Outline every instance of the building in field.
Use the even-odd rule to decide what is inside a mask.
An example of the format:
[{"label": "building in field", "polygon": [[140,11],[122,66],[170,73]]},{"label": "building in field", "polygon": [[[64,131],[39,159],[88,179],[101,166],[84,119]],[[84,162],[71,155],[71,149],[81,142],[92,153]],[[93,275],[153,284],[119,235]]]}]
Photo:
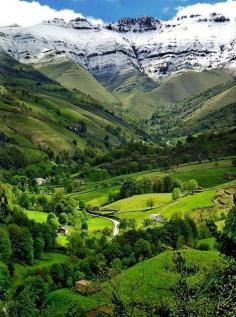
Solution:
[{"label": "building in field", "polygon": [[42,178],[36,178],[36,181],[39,186],[45,184],[47,182],[46,179]]},{"label": "building in field", "polygon": [[59,226],[58,233],[62,235],[67,235],[68,233],[68,229],[66,227],[62,226],[60,228]]},{"label": "building in field", "polygon": [[89,295],[95,293],[96,293],[97,289],[97,285],[94,283],[88,280],[82,279],[84,280],[77,281],[75,284],[75,288],[74,286],[75,291],[80,293],[84,295]]},{"label": "building in field", "polygon": [[161,223],[165,222],[165,219],[162,215],[158,214],[153,214],[149,216],[149,220],[150,219],[157,222]]}]

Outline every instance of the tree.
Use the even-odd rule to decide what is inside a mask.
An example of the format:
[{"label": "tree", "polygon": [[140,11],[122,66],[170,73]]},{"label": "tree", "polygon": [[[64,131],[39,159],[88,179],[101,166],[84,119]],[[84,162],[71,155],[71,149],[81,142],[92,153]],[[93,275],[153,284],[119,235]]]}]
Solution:
[{"label": "tree", "polygon": [[148,208],[153,209],[155,202],[154,198],[150,198],[148,199],[146,204]]},{"label": "tree", "polygon": [[130,177],[126,179],[125,180],[121,187],[120,192],[120,198],[124,198],[134,196],[132,195],[136,195],[140,193],[140,185],[138,181],[138,180],[133,177]]},{"label": "tree", "polygon": [[34,241],[34,256],[36,259],[40,259],[42,256],[44,249],[45,245],[44,240],[42,237],[43,236],[37,236]]},{"label": "tree", "polygon": [[185,238],[181,235],[180,235],[177,240],[176,245],[176,249],[182,249],[184,247],[185,243]]},{"label": "tree", "polygon": [[183,187],[183,185],[181,181],[182,180],[177,179],[173,181],[172,189],[173,187],[173,189],[178,188],[182,191]]},{"label": "tree", "polygon": [[80,258],[85,258],[87,253],[86,254],[86,249],[85,245],[84,240],[78,232],[74,232],[70,234],[68,238],[69,242],[68,246],[68,250],[74,255]]},{"label": "tree", "polygon": [[16,299],[12,302],[10,304],[7,308],[8,317],[9,316],[14,317],[38,317],[39,315],[39,309],[37,309],[36,304],[33,297],[31,293],[28,289],[24,289],[22,292],[20,292]]},{"label": "tree", "polygon": [[67,225],[69,221],[68,216],[66,213],[61,213],[59,216],[59,220],[60,224],[65,225]]},{"label": "tree", "polygon": [[234,207],[229,213],[225,221],[225,226],[223,230],[221,235],[218,238],[220,246],[220,251],[225,254],[225,255],[234,257],[236,260],[236,207]]},{"label": "tree", "polygon": [[[193,273],[196,269],[194,267],[190,268],[185,259],[182,253],[178,251],[174,255],[172,261],[173,261],[171,271],[175,272],[177,276],[177,280],[174,286],[170,286],[170,290],[174,298],[174,302],[171,308],[171,316],[179,316],[183,317],[196,316],[212,316],[207,313],[207,305],[206,307],[207,300],[203,293],[203,286],[204,280],[197,283],[193,281]],[[201,314],[205,311],[205,315]],[[192,277],[192,280],[189,278]]]},{"label": "tree", "polygon": [[70,183],[67,183],[66,188],[66,192],[68,193],[72,193],[74,189],[74,184],[72,182],[68,182]]},{"label": "tree", "polygon": [[86,208],[86,204],[84,200],[80,200],[79,203],[79,208],[80,210],[84,210]]},{"label": "tree", "polygon": [[82,308],[78,302],[77,303],[73,303],[70,305],[65,313],[64,317],[84,317],[86,316],[85,312]]},{"label": "tree", "polygon": [[94,169],[90,174],[89,176],[92,181],[101,181],[107,179],[109,176],[108,171],[105,169]]},{"label": "tree", "polygon": [[45,245],[44,250],[45,248],[45,251],[51,250],[55,248],[55,243],[57,235],[57,233],[56,228],[49,223],[45,223],[41,225],[42,227],[42,233]]},{"label": "tree", "polygon": [[181,192],[179,188],[174,188],[172,192],[172,199],[175,200],[179,199],[181,196]]},{"label": "tree", "polygon": [[0,261],[0,300],[5,300],[6,298],[8,288],[10,284],[10,278],[7,266],[4,263]]},{"label": "tree", "polygon": [[31,235],[28,229],[23,227],[19,227],[19,226],[15,224],[12,224],[8,226],[8,230],[12,246],[13,257],[19,261],[23,261],[30,265],[32,265],[34,256],[33,244],[33,240]]},{"label": "tree", "polygon": [[59,222],[58,218],[54,213],[50,212],[47,217],[47,223],[51,225],[56,229],[59,227]]},{"label": "tree", "polygon": [[47,211],[49,207],[49,202],[47,196],[43,195],[42,195],[38,197],[37,200],[37,204],[41,206],[43,211]]},{"label": "tree", "polygon": [[4,227],[0,227],[0,261],[5,262],[3,263],[8,263],[11,258],[12,254],[11,245],[11,243],[8,232],[7,231]]},{"label": "tree", "polygon": [[196,180],[194,179],[190,180],[188,183],[189,187],[189,191],[190,189],[193,195],[198,187],[198,184]]},{"label": "tree", "polygon": [[134,252],[137,260],[143,260],[152,256],[152,247],[150,242],[149,241],[142,239],[140,239],[136,241],[134,248]]},{"label": "tree", "polygon": [[29,209],[30,207],[30,199],[29,194],[26,190],[25,192],[22,192],[19,197],[18,199],[19,203],[19,204],[22,208]]},{"label": "tree", "polygon": [[10,211],[12,206],[13,195],[12,188],[10,185],[0,183],[0,222],[5,222],[9,215],[10,215]]},{"label": "tree", "polygon": [[153,192],[153,182],[151,178],[147,177],[140,177],[137,179],[140,187],[140,193],[149,193]]},{"label": "tree", "polygon": [[173,183],[173,181],[171,177],[170,176],[166,176],[165,178],[164,176],[164,192],[165,192],[167,193],[172,191]]}]

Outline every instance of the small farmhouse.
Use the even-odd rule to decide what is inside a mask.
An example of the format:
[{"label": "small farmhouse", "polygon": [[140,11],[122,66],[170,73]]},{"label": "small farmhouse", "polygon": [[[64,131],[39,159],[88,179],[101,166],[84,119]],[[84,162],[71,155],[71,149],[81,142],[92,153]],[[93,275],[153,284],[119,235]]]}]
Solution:
[{"label": "small farmhouse", "polygon": [[58,233],[62,235],[67,235],[68,233],[68,229],[66,227],[62,226],[60,228],[59,226]]},{"label": "small farmhouse", "polygon": [[200,193],[204,191],[203,189],[204,188],[199,186],[195,191],[195,193]]},{"label": "small farmhouse", "polygon": [[86,280],[80,280],[75,283],[75,291],[80,293],[84,295],[89,295],[95,293],[97,291],[97,287],[93,282]]},{"label": "small farmhouse", "polygon": [[231,173],[227,172],[225,173],[224,174],[224,179],[226,180],[230,180],[228,181],[233,180],[235,179],[235,176]]},{"label": "small farmhouse", "polygon": [[158,214],[153,214],[149,216],[150,219],[160,223],[165,222],[165,219],[162,215]]},{"label": "small farmhouse", "polygon": [[39,186],[45,184],[47,182],[46,179],[42,178],[36,178],[36,181]]}]

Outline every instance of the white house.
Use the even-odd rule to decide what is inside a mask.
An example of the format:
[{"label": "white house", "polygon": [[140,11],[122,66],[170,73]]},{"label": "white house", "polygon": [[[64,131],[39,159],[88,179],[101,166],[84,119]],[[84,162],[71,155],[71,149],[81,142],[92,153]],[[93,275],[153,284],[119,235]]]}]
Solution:
[{"label": "white house", "polygon": [[47,182],[46,179],[42,178],[36,178],[36,181],[39,186],[45,184]]},{"label": "white house", "polygon": [[164,222],[165,222],[165,220],[163,216],[159,214],[153,214],[149,216],[150,219],[156,221],[157,222],[161,222],[159,223]]}]

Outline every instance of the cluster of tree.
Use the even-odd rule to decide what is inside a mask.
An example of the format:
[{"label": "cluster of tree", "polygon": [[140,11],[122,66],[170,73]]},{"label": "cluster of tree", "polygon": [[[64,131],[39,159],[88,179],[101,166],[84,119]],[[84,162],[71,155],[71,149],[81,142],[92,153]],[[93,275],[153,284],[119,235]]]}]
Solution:
[{"label": "cluster of tree", "polygon": [[[168,299],[156,302],[143,301],[140,297],[136,298],[131,287],[129,291],[129,299],[124,300],[122,293],[121,279],[119,278],[120,270],[111,271],[111,275],[109,279],[109,284],[112,290],[110,293],[110,300],[113,304],[113,316],[129,316],[138,315],[146,317],[151,316],[171,317],[178,316],[188,316],[200,317],[205,316],[209,317],[222,316],[230,317],[236,315],[236,240],[235,236],[236,228],[236,209],[233,207],[226,220],[226,225],[222,233],[218,234],[214,223],[208,223],[209,229],[216,238],[219,244],[222,255],[216,265],[205,267],[193,262],[186,258],[184,252],[178,251],[172,255],[172,263],[166,266],[167,271],[176,275],[175,282],[171,281],[170,286],[164,286],[163,291],[168,295]],[[140,280],[135,282],[134,286],[136,293],[138,288],[141,288],[143,281],[141,276]],[[160,284],[156,287],[160,290]]]},{"label": "cluster of tree", "polygon": [[216,160],[225,156],[234,155],[236,151],[235,144],[235,129],[230,130],[213,132],[208,132],[196,135],[198,136],[189,135],[185,141],[179,141],[175,144],[167,144],[160,139],[159,142],[161,146],[159,147],[136,142],[134,142],[113,150],[106,154],[94,160],[93,165],[99,165],[100,168],[105,168],[110,175],[120,175],[144,170],[160,168],[166,169],[186,163],[195,162],[202,162],[202,160]]},{"label": "cluster of tree", "polygon": [[[194,179],[184,182],[183,182],[178,179],[174,179],[169,176],[165,176],[167,177],[161,178],[137,177],[139,178],[131,177],[125,179],[118,193],[110,193],[108,197],[108,203],[121,199],[137,195],[149,193],[168,193],[172,192],[173,201],[181,197],[181,192],[185,191],[194,194],[196,190],[199,186],[198,187],[198,182]],[[153,207],[153,204],[149,203],[148,207]]]},{"label": "cluster of tree", "polygon": [[[33,262],[34,258],[40,258],[43,251],[55,248],[56,231],[49,223],[43,224],[37,223],[29,219],[21,209],[18,204],[17,198],[12,191],[12,187],[9,185],[0,184],[0,223],[2,224],[1,231],[1,239],[0,243],[2,243],[1,249],[7,248],[7,250],[1,258],[5,259],[9,264],[13,260],[21,261],[31,265]],[[9,256],[5,256],[7,252]]]},{"label": "cluster of tree", "polygon": [[113,266],[114,262],[119,262],[121,268],[126,268],[131,266],[138,262],[155,255],[168,248],[180,249],[186,246],[195,247],[198,234],[198,230],[195,222],[189,218],[183,219],[176,216],[160,228],[154,227],[146,230],[142,229],[137,230],[135,221],[131,219],[122,221],[120,225],[121,229],[128,229],[111,241],[107,237],[105,232],[100,238],[90,237],[86,235],[74,232],[69,238],[69,242],[68,249],[72,256],[73,254],[81,260],[78,261],[79,269],[86,276],[91,278],[95,275],[107,272],[108,268]]}]

